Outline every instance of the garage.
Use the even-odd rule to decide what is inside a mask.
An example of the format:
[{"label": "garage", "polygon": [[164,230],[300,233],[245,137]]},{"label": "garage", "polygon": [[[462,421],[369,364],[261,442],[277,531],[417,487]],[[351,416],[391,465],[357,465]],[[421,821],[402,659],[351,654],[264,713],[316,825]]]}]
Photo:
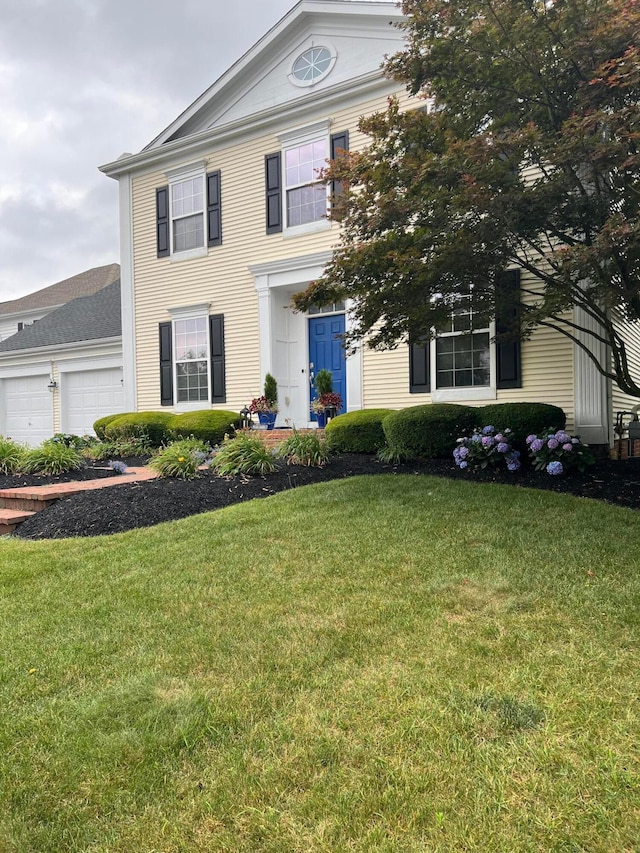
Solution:
[{"label": "garage", "polygon": [[34,376],[24,376],[2,379],[2,385],[4,404],[4,435],[18,442],[36,446],[53,435],[53,402],[51,393],[48,388],[49,376],[45,374]]},{"label": "garage", "polygon": [[123,400],[122,367],[109,367],[89,370],[66,372],[61,375],[62,410],[61,417],[63,431],[77,435],[94,435],[93,424],[98,418],[124,411]]}]

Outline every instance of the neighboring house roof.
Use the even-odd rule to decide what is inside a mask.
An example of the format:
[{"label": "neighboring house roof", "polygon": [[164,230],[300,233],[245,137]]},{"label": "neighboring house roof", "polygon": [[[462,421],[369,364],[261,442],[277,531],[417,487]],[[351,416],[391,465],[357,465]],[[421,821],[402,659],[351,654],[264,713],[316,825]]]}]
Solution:
[{"label": "neighboring house roof", "polygon": [[116,263],[94,268],[17,299],[0,303],[0,316],[41,309],[52,308],[63,305],[76,298],[91,295],[120,278],[120,266]]},{"label": "neighboring house roof", "polygon": [[0,343],[0,353],[12,352],[78,342],[117,337],[121,335],[120,279],[91,295],[77,298],[50,313],[35,323],[26,327]]}]

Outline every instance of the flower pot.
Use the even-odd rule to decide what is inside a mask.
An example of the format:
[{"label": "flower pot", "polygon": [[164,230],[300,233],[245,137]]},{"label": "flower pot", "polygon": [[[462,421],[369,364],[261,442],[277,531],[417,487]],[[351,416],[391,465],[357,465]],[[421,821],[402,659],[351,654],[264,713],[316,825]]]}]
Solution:
[{"label": "flower pot", "polygon": [[325,411],[317,411],[316,414],[317,424],[318,428],[324,428],[326,425],[326,421],[327,419]]},{"label": "flower pot", "polygon": [[277,416],[277,412],[258,412],[259,421],[261,425],[266,425],[267,430],[273,430]]}]

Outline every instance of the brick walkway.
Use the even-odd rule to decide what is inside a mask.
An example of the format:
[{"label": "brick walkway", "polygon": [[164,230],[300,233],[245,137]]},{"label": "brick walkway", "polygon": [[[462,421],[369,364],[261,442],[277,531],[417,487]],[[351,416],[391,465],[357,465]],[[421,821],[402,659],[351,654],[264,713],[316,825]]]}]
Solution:
[{"label": "brick walkway", "polygon": [[127,473],[99,479],[35,486],[26,486],[0,490],[0,535],[12,533],[16,526],[35,513],[44,509],[60,498],[91,490],[117,486],[128,483],[149,480],[158,477],[157,473],[146,467],[127,469]]}]

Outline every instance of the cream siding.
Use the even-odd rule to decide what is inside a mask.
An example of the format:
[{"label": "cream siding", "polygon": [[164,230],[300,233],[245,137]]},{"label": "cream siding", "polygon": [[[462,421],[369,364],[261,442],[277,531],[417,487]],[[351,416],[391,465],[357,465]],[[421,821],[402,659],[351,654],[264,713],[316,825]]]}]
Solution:
[{"label": "cream siding", "polygon": [[[155,189],[167,183],[166,175],[159,171],[136,176],[132,179],[136,346],[137,350],[136,378],[139,410],[160,409],[158,323],[170,320],[168,308],[210,302],[210,314],[223,313],[225,318],[226,403],[219,406],[238,410],[261,391],[258,328],[258,301],[250,266],[329,250],[337,243],[338,225],[308,234],[289,237],[284,234],[266,235],[265,227],[264,156],[282,149],[275,133],[212,151],[206,158],[208,171],[220,169],[221,173],[222,245],[210,248],[206,256],[178,262],[156,257]],[[362,146],[366,138],[356,128],[360,116],[385,107],[386,99],[379,99],[332,114],[331,133],[349,129],[351,150]],[[309,115],[309,124],[323,116]]]},{"label": "cream siding", "polygon": [[[617,328],[625,342],[627,349],[628,361],[631,374],[635,382],[640,384],[640,322],[632,323],[620,317],[617,322]],[[631,410],[635,407],[640,405],[640,398],[625,394],[614,381],[612,387],[612,406],[614,419],[617,412]]]}]

